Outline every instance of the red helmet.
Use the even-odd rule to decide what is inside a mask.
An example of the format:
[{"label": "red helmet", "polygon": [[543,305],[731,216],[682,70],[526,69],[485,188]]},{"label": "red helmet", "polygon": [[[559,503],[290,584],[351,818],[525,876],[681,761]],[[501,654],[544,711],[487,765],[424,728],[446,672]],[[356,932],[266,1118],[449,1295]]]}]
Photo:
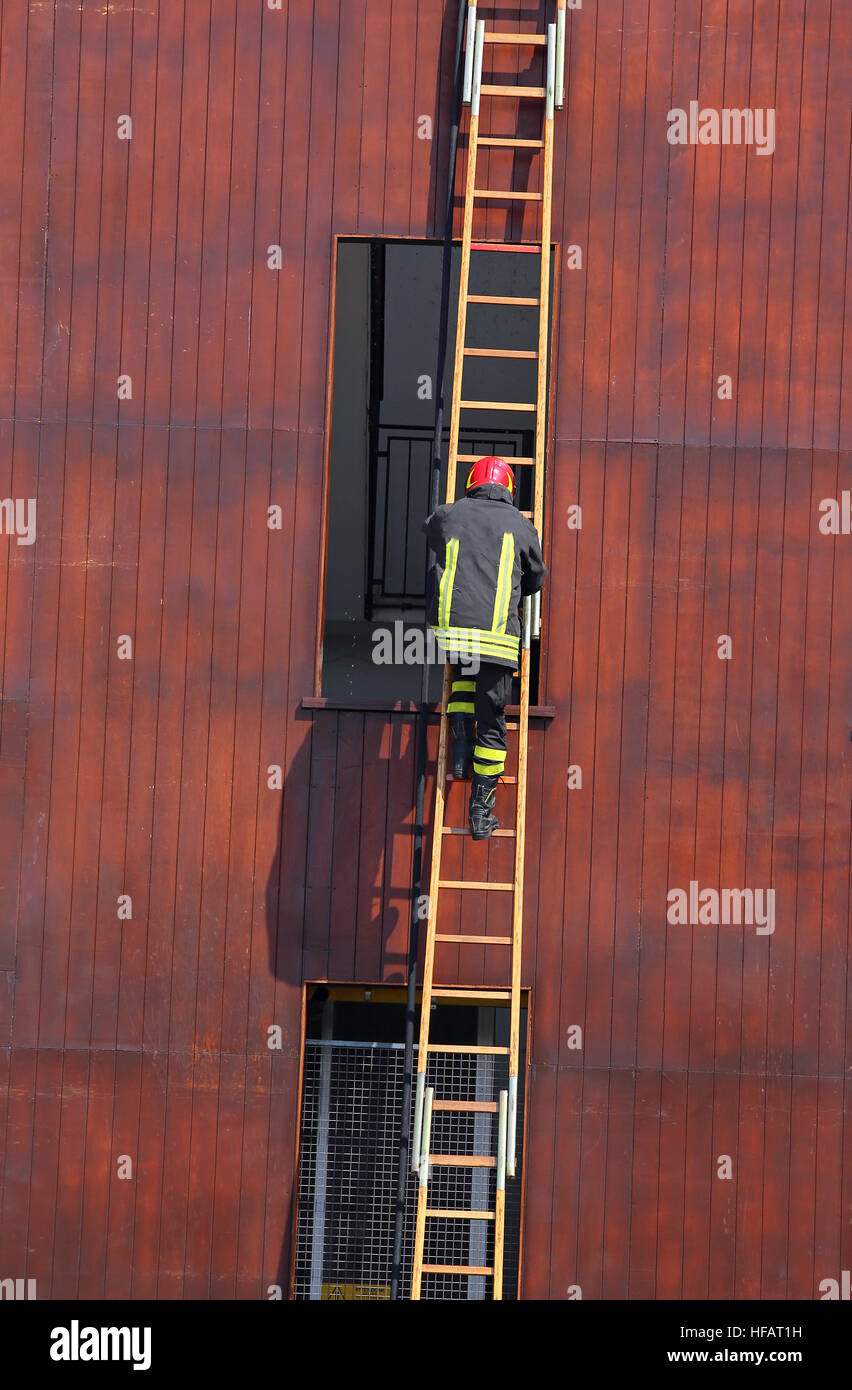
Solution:
[{"label": "red helmet", "polygon": [[479,459],[471,468],[466,483],[466,492],[477,486],[488,483],[494,483],[505,486],[512,495],[514,488],[514,476],[511,468],[502,458],[495,456],[488,456]]}]

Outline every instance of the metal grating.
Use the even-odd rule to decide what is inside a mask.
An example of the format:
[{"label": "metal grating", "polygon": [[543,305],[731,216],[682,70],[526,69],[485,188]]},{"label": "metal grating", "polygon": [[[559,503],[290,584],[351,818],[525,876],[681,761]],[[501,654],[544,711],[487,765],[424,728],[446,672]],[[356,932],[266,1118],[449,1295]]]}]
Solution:
[{"label": "metal grating", "polygon": [[[375,1301],[390,1297],[400,1113],[404,1055],[403,1045],[306,1040],[305,1049],[294,1298]],[[431,1056],[426,1080],[443,1099],[495,1100],[507,1083],[507,1059],[479,1054],[452,1053]],[[493,1221],[428,1220],[425,1253],[426,1263],[489,1265],[493,1255]],[[435,1166],[430,1179],[430,1208],[477,1209],[494,1208],[495,1171]],[[437,1111],[433,1122],[432,1152],[491,1154],[496,1148],[496,1116]],[[522,1170],[519,1162],[518,1176],[507,1183],[504,1300],[517,1298]],[[490,1299],[490,1277],[424,1274],[422,1298],[443,1301]],[[417,1186],[416,1175],[409,1175],[400,1295],[409,1298]],[[523,1133],[523,1092],[519,1096],[519,1133]]]}]

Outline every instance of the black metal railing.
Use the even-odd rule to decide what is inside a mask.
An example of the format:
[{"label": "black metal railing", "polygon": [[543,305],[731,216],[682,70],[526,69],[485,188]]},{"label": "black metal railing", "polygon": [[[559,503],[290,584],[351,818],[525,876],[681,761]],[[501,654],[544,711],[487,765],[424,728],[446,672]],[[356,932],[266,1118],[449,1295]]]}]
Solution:
[{"label": "black metal railing", "polygon": [[[366,616],[369,621],[377,608],[422,608],[426,596],[424,587],[426,543],[421,527],[428,508],[433,435],[431,429],[408,426],[379,426],[369,464],[369,526],[367,559]],[[531,457],[535,447],[533,431],[492,430],[487,434],[470,431],[460,434],[459,452],[465,454]],[[531,469],[518,470],[518,506],[530,510]],[[459,467],[457,495],[462,492],[467,465]]]}]

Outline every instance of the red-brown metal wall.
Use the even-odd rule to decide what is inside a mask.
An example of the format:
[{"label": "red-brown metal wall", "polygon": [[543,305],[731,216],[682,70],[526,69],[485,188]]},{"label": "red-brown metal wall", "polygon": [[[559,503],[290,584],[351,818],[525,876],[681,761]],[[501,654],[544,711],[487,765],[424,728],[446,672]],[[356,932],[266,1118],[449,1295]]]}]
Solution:
[{"label": "red-brown metal wall", "polygon": [[[4,1141],[0,1277],[36,1277],[39,1297],[257,1298],[288,1278],[303,980],[400,981],[405,968],[414,724],[405,714],[300,708],[314,691],[334,234],[440,235],[456,5],[439,0],[178,0],[150,5],[6,1],[0,37],[3,191],[0,203],[0,495],[38,501],[36,542],[1,536],[2,694],[0,721],[0,1142]],[[849,1076],[850,732],[852,721],[851,537],[820,532],[818,503],[852,487],[850,135],[852,9],[818,0],[585,0],[570,12],[566,110],[557,114],[553,230],[560,249],[554,425],[548,496],[545,700],[557,714],[531,734],[525,982],[533,988],[524,1282],[527,1298],[766,1298],[810,1299],[852,1262]],[[776,929],[667,925],[666,893],[689,885],[776,889]],[[668,144],[667,112],[701,106],[776,109],[776,149]],[[501,28],[530,27],[549,6],[503,5]],[[492,979],[472,947],[455,968],[469,982]],[[500,236],[505,216],[495,208],[479,231]],[[284,530],[267,530],[268,505],[283,506]],[[273,764],[284,767],[284,792],[267,785]],[[418,138],[418,115],[433,117],[432,140]],[[732,400],[717,398],[719,375],[732,376]],[[283,1028],[283,1049],[266,1047],[271,1024]],[[581,503],[582,530],[568,529],[568,508]],[[582,767],[582,789],[568,789],[568,765]],[[732,637],[731,660],[716,656],[719,635]]]}]

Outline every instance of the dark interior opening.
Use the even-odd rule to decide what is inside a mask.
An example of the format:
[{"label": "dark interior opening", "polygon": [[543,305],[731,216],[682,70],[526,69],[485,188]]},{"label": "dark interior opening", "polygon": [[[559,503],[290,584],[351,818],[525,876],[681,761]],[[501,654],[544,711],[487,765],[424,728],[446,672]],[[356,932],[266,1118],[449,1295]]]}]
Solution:
[{"label": "dark interior opening", "polygon": [[[422,644],[406,640],[410,631],[423,626],[426,544],[420,527],[429,507],[437,340],[439,335],[442,249],[441,242],[342,239],[338,241],[330,456],[329,507],[321,694],[336,699],[403,701],[420,699]],[[463,412],[459,453],[530,457],[535,451],[530,412],[502,412],[498,427],[491,412]],[[536,362],[530,359],[467,358],[463,392],[468,399],[529,402],[535,400]],[[539,257],[526,252],[471,252],[470,293],[530,297],[538,293]],[[535,349],[539,322],[536,308],[471,304],[468,310],[467,346]],[[444,501],[461,246],[453,247],[449,337],[445,370],[445,428],[440,501]],[[518,466],[516,506],[532,510],[532,468]],[[394,633],[395,661],[375,661],[380,632]],[[440,698],[442,670],[439,655],[430,675],[430,699]],[[538,645],[533,644],[531,702],[538,700]],[[457,473],[456,497],[464,494],[466,464]]]}]

